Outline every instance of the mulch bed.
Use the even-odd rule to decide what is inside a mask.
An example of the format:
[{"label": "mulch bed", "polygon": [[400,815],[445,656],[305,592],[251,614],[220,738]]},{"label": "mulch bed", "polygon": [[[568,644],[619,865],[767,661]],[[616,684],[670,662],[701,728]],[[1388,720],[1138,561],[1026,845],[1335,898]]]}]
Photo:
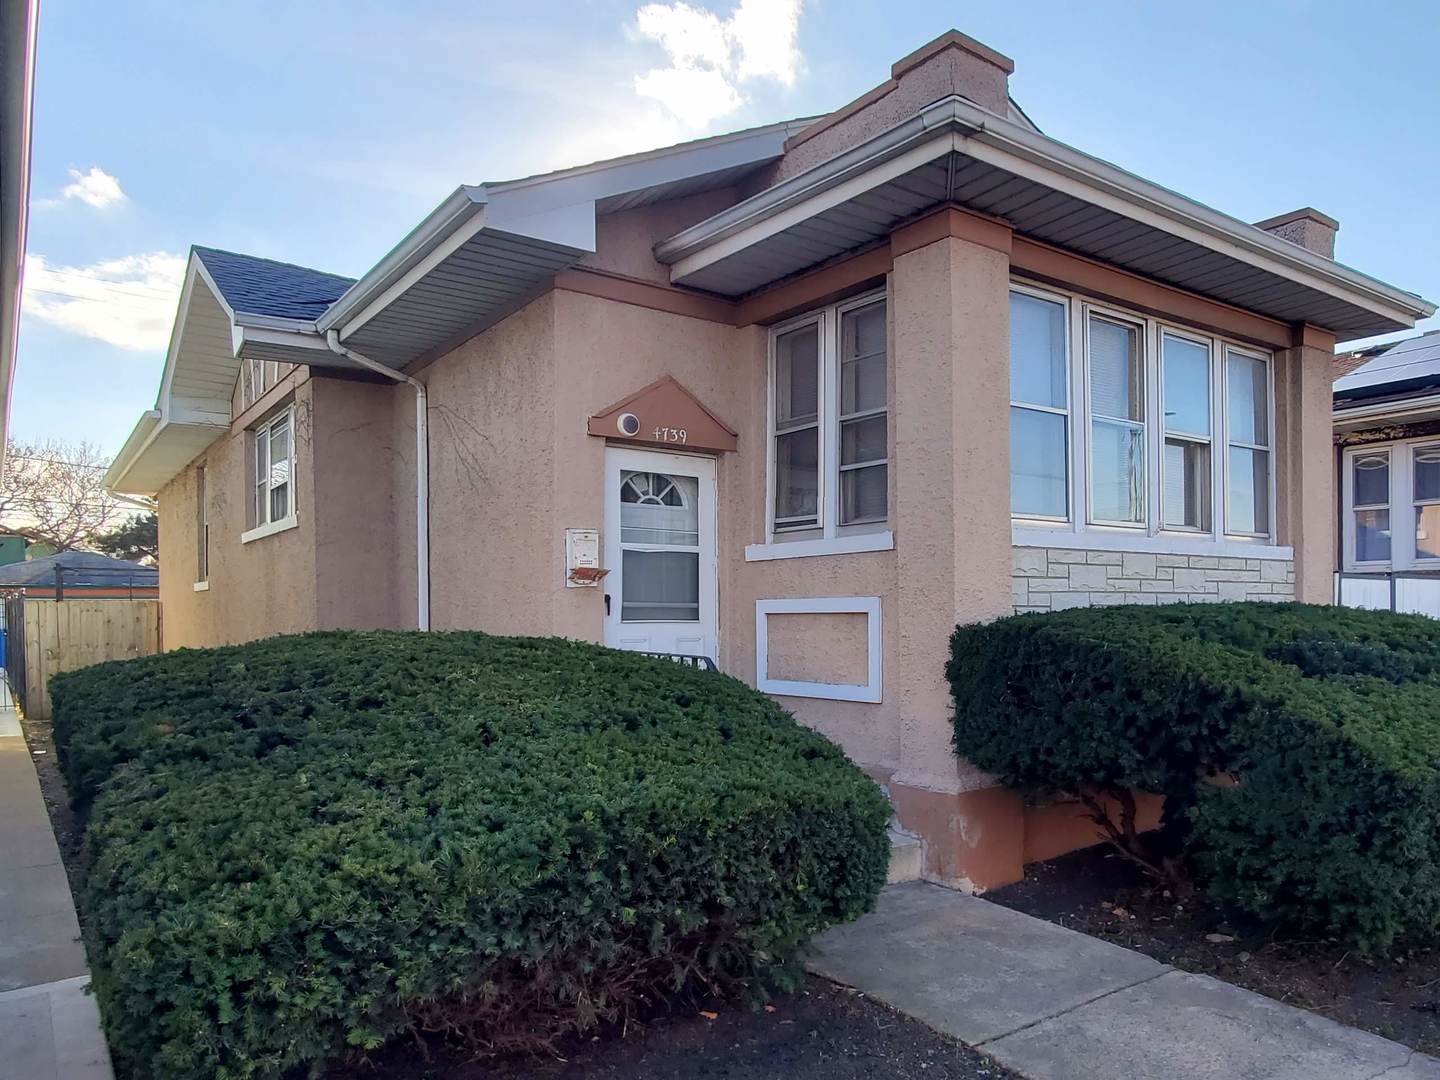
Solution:
[{"label": "mulch bed", "polygon": [[71,807],[65,782],[60,772],[51,727],[49,721],[36,721],[21,717],[21,726],[35,766],[39,783],[69,882],[72,894],[78,896],[81,881],[79,863],[82,830]]},{"label": "mulch bed", "polygon": [[442,1044],[427,1046],[428,1063],[414,1041],[401,1040],[353,1067],[327,1072],[327,1080],[643,1080],[1009,1080],[1021,1079],[973,1050],[862,995],[812,977],[797,993],[776,1000],[770,1011],[735,1003],[701,1003],[697,1008],[663,1014],[641,1024],[563,1046],[555,1057],[473,1061],[462,1051]]},{"label": "mulch bed", "polygon": [[1427,1053],[1440,1054],[1440,949],[1399,949],[1387,959],[1367,960],[1333,941],[1277,937],[1258,925],[1221,910],[1200,895],[1178,903],[1107,847],[1099,846],[1028,867],[1025,881],[985,894],[988,900],[1135,950],[1186,971],[1202,973],[1395,1040]]}]

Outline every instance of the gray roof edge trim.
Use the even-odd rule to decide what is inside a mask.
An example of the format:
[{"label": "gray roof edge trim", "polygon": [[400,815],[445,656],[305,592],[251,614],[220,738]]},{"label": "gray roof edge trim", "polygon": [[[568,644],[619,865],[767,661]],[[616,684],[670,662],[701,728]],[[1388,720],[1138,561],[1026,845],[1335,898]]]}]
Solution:
[{"label": "gray roof edge trim", "polygon": [[488,200],[487,192],[482,186],[462,185],[433,210],[367,272],[354,282],[315,322],[316,331],[322,334],[365,306],[422,260],[460,226],[482,211]]},{"label": "gray roof edge trim", "polygon": [[1430,411],[1440,405],[1440,392],[1417,393],[1407,397],[1397,397],[1383,401],[1364,398],[1352,400],[1342,399],[1334,401],[1332,409],[1332,420],[1337,423],[1371,420],[1383,423],[1387,417],[1400,417],[1407,413]]},{"label": "gray roof edge trim", "polygon": [[1315,275],[1343,290],[1358,293],[1394,309],[1412,320],[1427,317],[1437,310],[1434,303],[1304,249],[1256,227],[1023,126],[1001,118],[953,94],[933,103],[898,125],[845,152],[661,241],[655,248],[656,260],[671,265],[749,226],[762,221],[860,171],[856,165],[871,159],[875,165],[927,136],[947,129],[1066,174],[1071,178],[1278,263],[1284,268]]},{"label": "gray roof edge trim", "polygon": [[959,97],[943,99],[877,136],[722,211],[656,244],[654,249],[657,262],[670,264],[843,182],[906,151],[927,138],[942,134],[956,127],[973,132],[976,128],[946,114],[946,106]]},{"label": "gray roof edge trim", "polygon": [[319,333],[316,322],[311,320],[301,320],[236,310],[232,322],[236,328],[255,328],[279,330],[288,332],[314,335]]},{"label": "gray roof edge trim", "polygon": [[102,483],[106,490],[110,490],[123,481],[123,478],[148,441],[155,428],[162,423],[161,413],[157,408],[142,413],[104,475]]}]

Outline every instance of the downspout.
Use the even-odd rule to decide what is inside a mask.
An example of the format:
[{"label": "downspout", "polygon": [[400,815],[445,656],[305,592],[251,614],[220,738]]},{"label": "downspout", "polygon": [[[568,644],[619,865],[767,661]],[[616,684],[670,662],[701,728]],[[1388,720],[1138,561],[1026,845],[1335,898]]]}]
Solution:
[{"label": "downspout", "polygon": [[426,385],[416,378],[394,370],[343,345],[337,330],[332,328],[326,332],[326,342],[331,351],[346,358],[361,367],[399,382],[406,382],[415,390],[416,412],[416,522],[417,626],[422,631],[430,630],[429,487],[428,419],[428,398]]}]

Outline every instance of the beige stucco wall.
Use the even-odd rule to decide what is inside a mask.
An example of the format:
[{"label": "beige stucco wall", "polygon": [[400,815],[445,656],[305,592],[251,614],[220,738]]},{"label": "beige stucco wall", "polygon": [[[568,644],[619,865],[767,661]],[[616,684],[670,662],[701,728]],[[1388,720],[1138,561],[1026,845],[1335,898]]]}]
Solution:
[{"label": "beige stucco wall", "polygon": [[869,646],[869,616],[864,613],[772,613],[766,616],[766,671],[770,679],[840,685],[864,685],[868,678]]},{"label": "beige stucco wall", "polygon": [[[316,587],[312,383],[307,380],[291,391],[296,408],[295,441],[296,527],[246,544],[239,540],[245,530],[251,493],[247,428],[284,403],[287,393],[266,400],[205,451],[159,493],[160,545],[160,583],[163,646],[169,648],[235,643],[274,634],[305,631],[316,628]],[[208,590],[196,592],[196,471],[202,463],[206,468],[210,531]]]}]

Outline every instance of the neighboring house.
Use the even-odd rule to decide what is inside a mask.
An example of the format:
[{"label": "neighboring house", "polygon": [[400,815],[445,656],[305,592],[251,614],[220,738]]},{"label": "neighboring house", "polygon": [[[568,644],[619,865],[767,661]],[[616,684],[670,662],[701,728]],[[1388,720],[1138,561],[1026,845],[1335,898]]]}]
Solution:
[{"label": "neighboring house", "polygon": [[1333,222],[1310,210],[1250,226],[1042,135],[1008,97],[1009,59],[955,32],[895,63],[890,81],[825,117],[763,127],[528,179],[460,188],[357,282],[251,257],[194,248],[156,407],[142,418],[107,477],[114,491],[159,497],[165,646],[202,645],[319,627],[435,627],[574,637],[658,653],[700,655],[777,697],[886,783],[903,825],[925,837],[927,877],[984,888],[1019,877],[1022,865],[1094,839],[1072,807],[1031,808],[955,757],[943,669],[955,622],[1083,604],[1245,598],[1329,601],[1332,585],[1331,367],[1335,342],[1412,327],[1434,305],[1332,261]]},{"label": "neighboring house", "polygon": [[1337,601],[1353,606],[1420,612],[1440,617],[1440,329],[1418,336],[1337,356],[1334,389],[1334,437],[1338,482]]},{"label": "neighboring house", "polygon": [[38,27],[38,0],[11,0],[0,7],[0,468],[7,440],[9,411],[19,327],[27,227],[30,178],[32,110],[36,36]]},{"label": "neighboring house", "polygon": [[32,599],[137,599],[159,597],[158,571],[156,567],[97,554],[72,550],[0,566],[0,593],[23,592],[25,597]]}]

